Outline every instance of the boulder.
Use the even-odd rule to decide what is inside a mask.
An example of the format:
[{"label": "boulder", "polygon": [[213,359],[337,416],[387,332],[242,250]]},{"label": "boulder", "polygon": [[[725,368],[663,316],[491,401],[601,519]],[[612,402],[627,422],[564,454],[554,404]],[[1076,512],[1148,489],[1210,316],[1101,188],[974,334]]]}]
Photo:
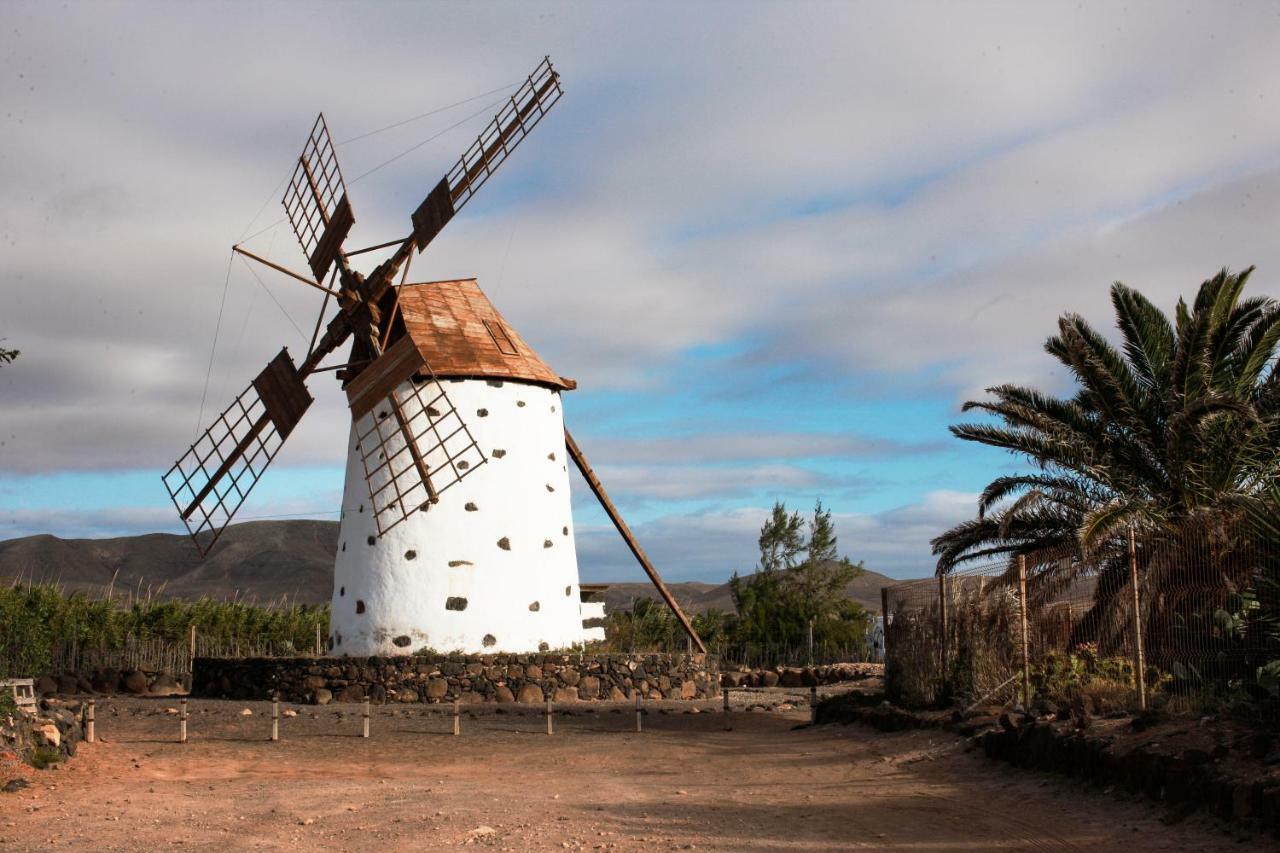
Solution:
[{"label": "boulder", "polygon": [[531,681],[535,681],[540,680],[543,676],[542,667],[531,664],[527,666],[526,665],[524,674],[527,679]]},{"label": "boulder", "polygon": [[573,687],[578,685],[581,679],[580,673],[575,669],[566,666],[559,674],[561,682],[567,686]]},{"label": "boulder", "polygon": [[180,691],[180,686],[172,676],[166,673],[161,673],[149,687],[149,692],[154,695],[166,695]]},{"label": "boulder", "polygon": [[767,670],[760,673],[760,681],[759,686],[764,687],[774,687],[779,685],[779,676],[777,672],[771,670]]},{"label": "boulder", "polygon": [[695,684],[692,680],[685,680],[680,687],[680,698],[683,700],[694,700],[697,696],[697,688]]},{"label": "boulder", "polygon": [[122,683],[125,690],[129,693],[136,695],[140,695],[144,694],[148,691],[149,685],[146,674],[138,670],[130,670],[123,675]]},{"label": "boulder", "polygon": [[382,704],[386,702],[387,698],[387,691],[384,685],[380,683],[374,683],[369,690],[368,694],[370,701],[376,704]]},{"label": "boulder", "polygon": [[61,744],[61,734],[57,726],[52,722],[38,723],[34,728],[34,732],[47,745],[54,748],[59,748]]},{"label": "boulder", "polygon": [[77,675],[77,693],[90,694],[95,692],[92,682],[89,679],[82,675]]},{"label": "boulder", "polygon": [[579,697],[585,700],[594,700],[599,698],[600,690],[600,679],[594,676],[584,676],[578,682],[578,691]]},{"label": "boulder", "polygon": [[347,703],[362,702],[365,697],[365,692],[363,687],[358,684],[353,684],[345,687],[336,697],[336,702],[343,702]]},{"label": "boulder", "polygon": [[502,703],[507,703],[514,702],[515,698],[510,689],[505,685],[498,685],[494,692],[494,697],[497,702]]},{"label": "boulder", "polygon": [[432,701],[437,702],[441,700],[447,695],[449,686],[447,681],[442,678],[433,678],[428,681],[425,690],[425,695],[428,701]]},{"label": "boulder", "polygon": [[485,699],[484,695],[478,692],[472,691],[464,691],[459,695],[458,700],[460,704],[480,704],[484,703]]},{"label": "boulder", "polygon": [[57,693],[64,695],[73,695],[79,692],[77,679],[75,675],[69,673],[65,673],[57,676]]},{"label": "boulder", "polygon": [[119,686],[120,676],[119,670],[114,668],[104,668],[96,671],[91,679],[91,683],[94,690],[98,692],[112,694],[116,692]]},{"label": "boulder", "polygon": [[326,678],[320,675],[308,675],[304,680],[304,687],[308,690],[317,690],[326,686],[327,682]]},{"label": "boulder", "polygon": [[419,698],[416,690],[409,688],[400,688],[395,695],[396,701],[404,703],[416,703]]},{"label": "boulder", "polygon": [[561,687],[555,689],[554,696],[554,701],[558,703],[572,703],[578,701],[578,692],[576,688],[566,687]]},{"label": "boulder", "polygon": [[[784,669],[778,681],[781,687],[792,688],[803,686],[803,681],[802,674],[799,670],[791,669]],[[765,673],[766,676],[771,673]]]},{"label": "boulder", "polygon": [[801,686],[807,687],[818,686],[820,682],[817,673],[811,668],[806,667],[801,673]]},{"label": "boulder", "polygon": [[38,696],[51,696],[57,693],[58,687],[57,681],[52,676],[44,675],[35,680],[34,691]]},{"label": "boulder", "polygon": [[616,702],[622,702],[627,701],[628,697],[618,686],[615,685],[611,687],[609,695],[609,701]]},{"label": "boulder", "polygon": [[325,688],[317,688],[314,692],[314,703],[317,705],[328,705],[332,700],[332,695],[331,691]]},{"label": "boulder", "polygon": [[733,671],[722,673],[721,680],[721,685],[725,687],[736,688],[741,686],[747,674],[741,672]]},{"label": "boulder", "polygon": [[525,684],[519,691],[516,698],[516,701],[523,704],[540,704],[545,701],[545,697],[541,688],[536,684]]}]

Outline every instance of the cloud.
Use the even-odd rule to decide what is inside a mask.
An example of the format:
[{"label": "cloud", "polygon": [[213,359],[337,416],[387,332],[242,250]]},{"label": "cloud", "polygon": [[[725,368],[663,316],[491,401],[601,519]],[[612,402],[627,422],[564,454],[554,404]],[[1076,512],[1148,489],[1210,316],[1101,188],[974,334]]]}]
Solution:
[{"label": "cloud", "polygon": [[[733,572],[750,573],[758,560],[756,542],[761,525],[769,512],[767,507],[745,507],[736,509],[664,516],[632,527],[639,540],[666,580],[697,580],[715,583],[726,581]],[[898,579],[925,577],[933,573],[936,561],[929,553],[929,540],[948,527],[973,515],[977,494],[945,491],[927,492],[920,502],[875,513],[841,513],[834,516],[841,552],[856,561],[861,560],[870,569]],[[612,528],[597,526],[578,530],[576,538],[583,581],[643,581],[644,574]]]}]

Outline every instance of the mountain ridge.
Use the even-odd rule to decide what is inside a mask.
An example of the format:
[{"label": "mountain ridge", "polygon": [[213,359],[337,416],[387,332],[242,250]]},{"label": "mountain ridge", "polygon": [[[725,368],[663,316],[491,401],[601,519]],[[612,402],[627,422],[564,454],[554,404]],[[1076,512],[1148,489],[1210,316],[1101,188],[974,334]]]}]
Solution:
[{"label": "mountain ridge", "polygon": [[[182,598],[244,599],[265,604],[287,600],[301,604],[320,604],[331,599],[333,562],[338,543],[338,522],[313,520],[270,520],[230,525],[206,558],[202,559],[186,535],[158,533],[100,539],[64,539],[46,533],[0,541],[0,580],[59,583],[65,590],[99,594],[105,593]],[[667,583],[683,608],[695,613],[714,608],[731,613],[733,605],[728,583],[688,581]],[[629,609],[634,598],[659,599],[658,591],[648,582],[609,583],[604,595],[609,610]],[[869,570],[850,583],[846,593],[869,610],[880,611],[880,587],[895,581]]]}]

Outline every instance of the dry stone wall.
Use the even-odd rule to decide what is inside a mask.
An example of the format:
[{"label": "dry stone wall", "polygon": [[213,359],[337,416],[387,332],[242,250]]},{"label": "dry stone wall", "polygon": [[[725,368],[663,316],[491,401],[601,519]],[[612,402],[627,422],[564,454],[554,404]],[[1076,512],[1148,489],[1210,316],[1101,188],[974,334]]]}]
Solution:
[{"label": "dry stone wall", "polygon": [[718,696],[719,682],[716,658],[704,655],[651,655],[555,654],[550,653],[349,658],[197,658],[194,665],[193,695],[211,698],[268,699],[276,693],[283,701],[320,704],[363,701],[366,697],[375,702],[503,702],[542,703],[548,698],[558,702],[633,699],[638,693],[647,699],[695,700]]}]

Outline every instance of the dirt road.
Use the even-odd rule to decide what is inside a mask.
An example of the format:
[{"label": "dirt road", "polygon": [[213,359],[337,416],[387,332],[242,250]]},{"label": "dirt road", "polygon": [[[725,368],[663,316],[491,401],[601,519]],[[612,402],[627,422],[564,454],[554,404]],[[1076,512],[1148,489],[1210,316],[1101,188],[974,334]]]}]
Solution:
[{"label": "dirt road", "polygon": [[462,737],[452,737],[446,708],[421,706],[375,707],[370,740],[361,739],[358,706],[292,707],[299,715],[282,719],[282,741],[269,743],[269,704],[191,701],[190,744],[179,746],[173,700],[111,700],[98,705],[100,744],[82,746],[77,758],[56,770],[28,771],[31,787],[0,797],[0,849],[157,850],[305,849],[366,850],[430,850],[461,845],[507,850],[723,850],[1100,851],[1269,849],[1270,842],[1251,837],[1246,844],[1197,819],[1166,827],[1154,806],[1088,790],[1068,781],[1009,768],[968,752],[952,735],[921,732],[885,736],[859,726],[792,729],[807,718],[805,709],[732,714],[732,732],[711,702],[701,714],[652,708],[642,734],[635,734],[633,708],[603,705],[566,707],[550,737],[537,709],[486,707],[475,719],[464,714]]}]

